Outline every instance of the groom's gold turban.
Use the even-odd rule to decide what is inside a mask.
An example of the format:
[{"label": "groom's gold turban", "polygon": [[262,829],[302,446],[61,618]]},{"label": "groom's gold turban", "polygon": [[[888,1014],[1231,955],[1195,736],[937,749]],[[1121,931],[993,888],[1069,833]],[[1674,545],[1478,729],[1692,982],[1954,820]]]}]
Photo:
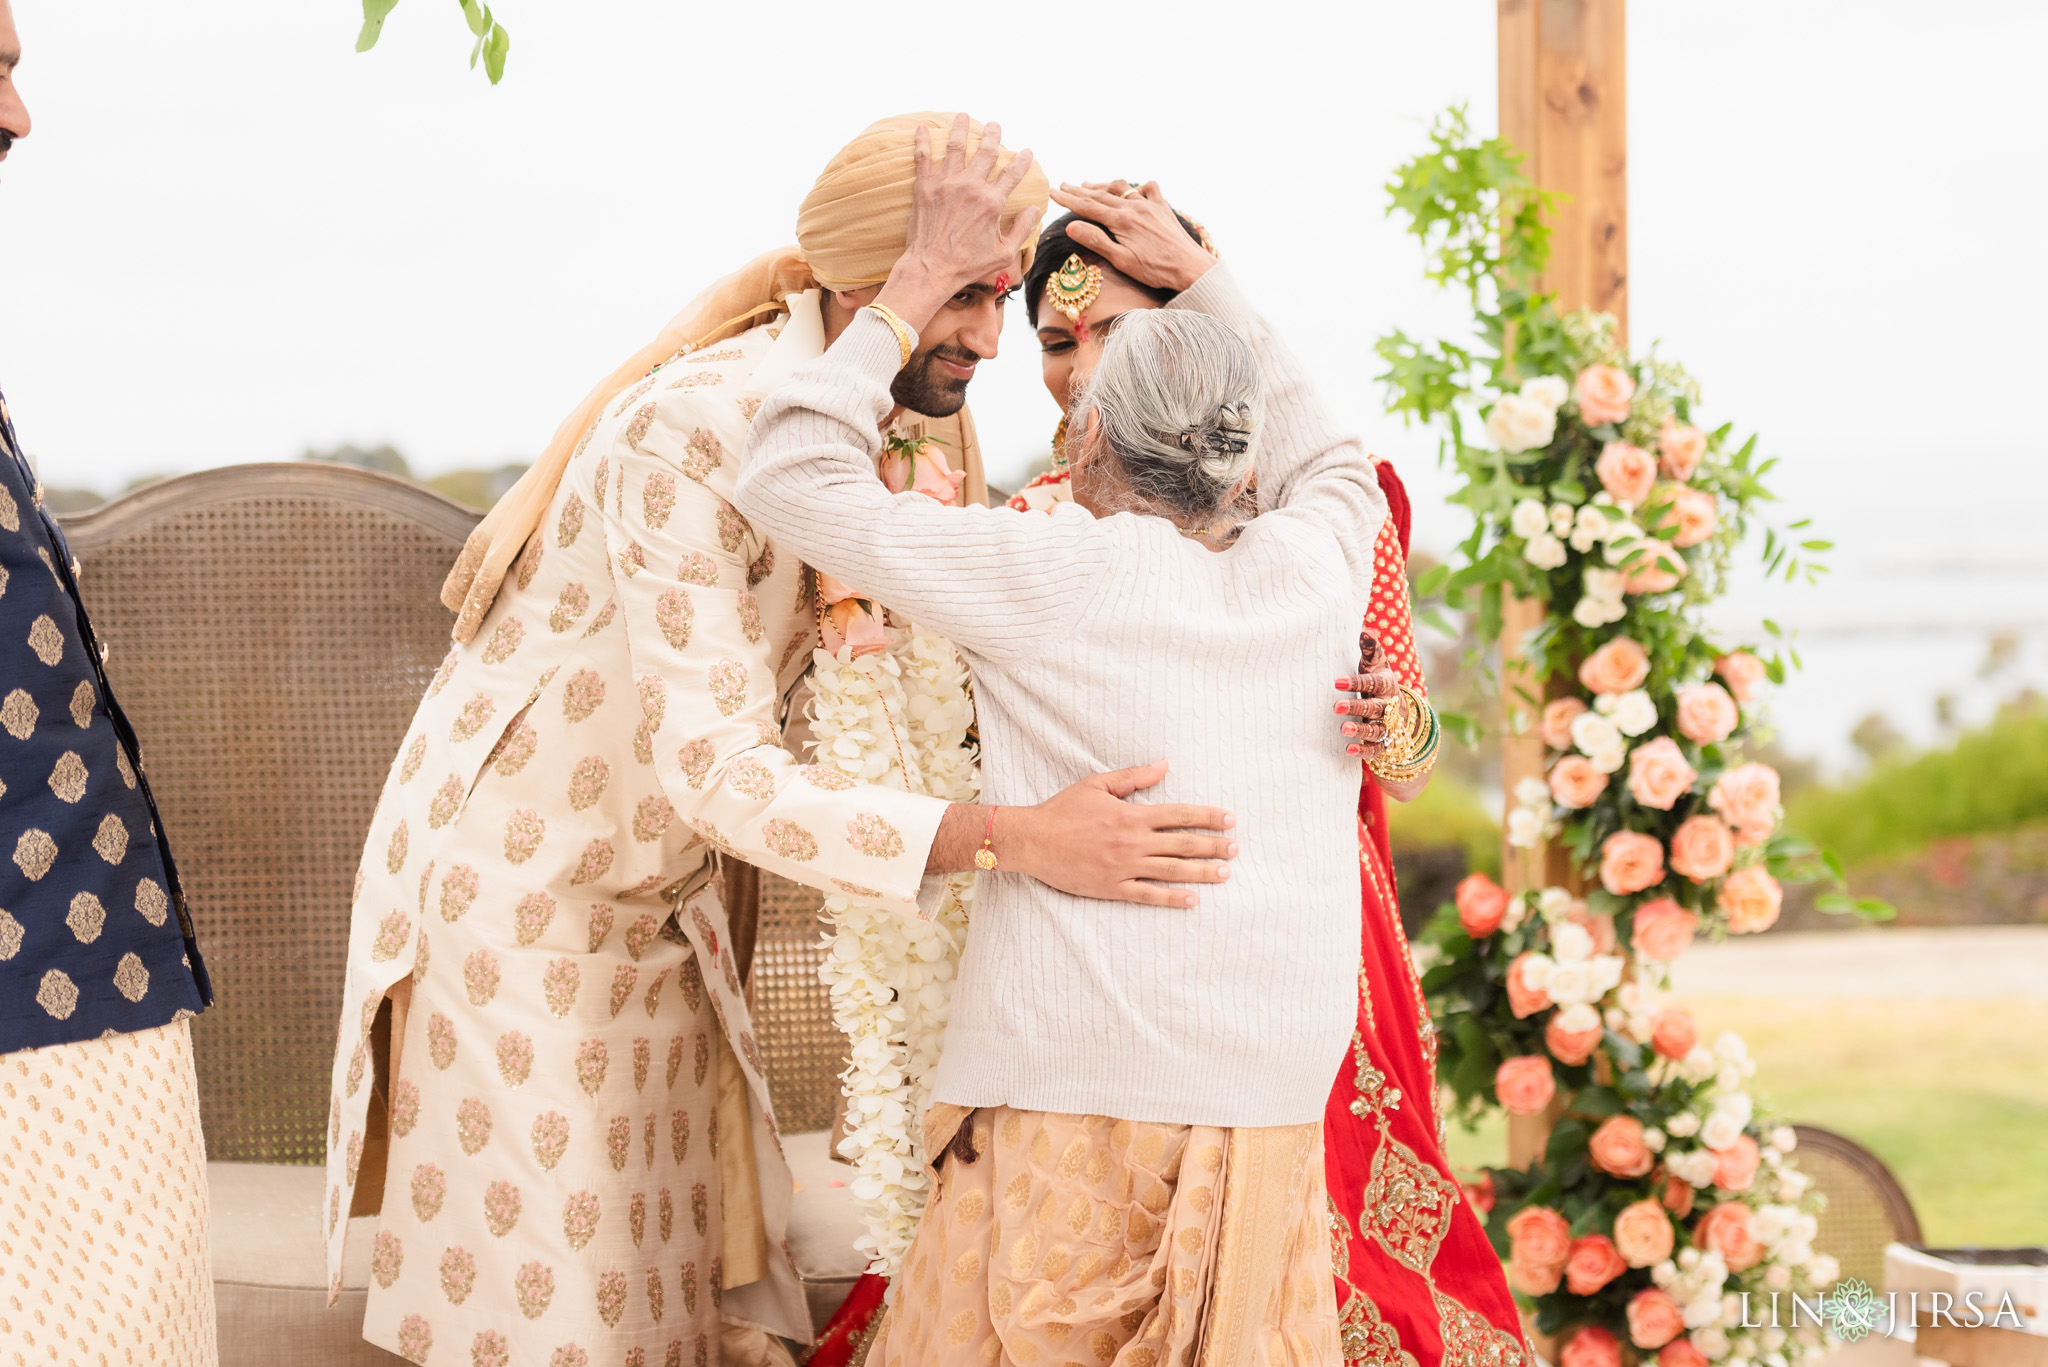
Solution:
[{"label": "groom's gold turban", "polygon": [[[929,127],[933,158],[942,157],[956,116],[951,113],[925,112],[891,117],[871,125],[830,161],[799,209],[796,231],[799,244],[819,283],[831,288],[850,289],[881,283],[905,249],[914,178],[914,134],[919,124]],[[1006,202],[1004,220],[1006,228],[1024,209],[1046,207],[1049,184],[1040,166],[1034,163]],[[966,152],[971,157],[980,144],[983,125],[969,120]],[[1007,167],[1016,154],[1007,150],[999,154],[997,168]],[[1036,243],[1026,242],[1021,262],[1028,267]]]}]

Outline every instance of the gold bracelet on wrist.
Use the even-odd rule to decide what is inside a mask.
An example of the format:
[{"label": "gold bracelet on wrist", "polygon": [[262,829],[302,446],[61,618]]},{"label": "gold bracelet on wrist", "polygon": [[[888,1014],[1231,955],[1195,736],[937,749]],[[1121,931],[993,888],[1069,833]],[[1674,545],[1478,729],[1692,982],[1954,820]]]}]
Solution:
[{"label": "gold bracelet on wrist", "polygon": [[915,349],[914,335],[906,322],[891,309],[879,303],[871,303],[865,306],[878,314],[894,333],[900,349],[899,369],[908,363]]},{"label": "gold bracelet on wrist", "polygon": [[1368,766],[1377,777],[1388,782],[1403,783],[1423,777],[1432,769],[1440,745],[1441,731],[1434,709],[1425,697],[1404,683],[1398,686],[1397,720],[1388,726],[1388,738],[1380,754],[1368,761]]}]

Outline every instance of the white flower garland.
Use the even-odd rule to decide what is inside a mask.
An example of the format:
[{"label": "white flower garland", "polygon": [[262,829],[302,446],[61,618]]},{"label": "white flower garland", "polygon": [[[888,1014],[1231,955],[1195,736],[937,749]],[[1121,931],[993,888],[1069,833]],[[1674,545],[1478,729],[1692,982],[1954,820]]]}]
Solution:
[{"label": "white flower garland", "polygon": [[[872,1270],[893,1276],[915,1233],[930,1186],[920,1132],[932,1075],[941,1051],[953,984],[973,894],[973,874],[948,875],[948,894],[937,917],[927,921],[855,895],[830,895],[824,905],[834,924],[819,977],[830,987],[835,1022],[851,1041],[850,1063],[841,1079],[848,1102],[846,1133],[838,1148],[858,1173],[850,1187],[869,1231],[855,1244],[870,1256]],[[888,629],[888,650],[863,656],[815,651],[811,713],[818,763],[833,765],[851,778],[954,801],[972,801],[980,791],[974,753],[965,736],[974,716],[966,669],[947,640],[915,627]]]}]

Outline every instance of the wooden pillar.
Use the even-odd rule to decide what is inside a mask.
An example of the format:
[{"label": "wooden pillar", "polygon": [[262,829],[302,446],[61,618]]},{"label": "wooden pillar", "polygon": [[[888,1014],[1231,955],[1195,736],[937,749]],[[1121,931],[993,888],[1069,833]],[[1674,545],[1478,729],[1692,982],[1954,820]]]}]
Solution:
[{"label": "wooden pillar", "polygon": [[[1551,258],[1541,284],[1556,293],[1561,310],[1590,309],[1614,314],[1625,342],[1627,319],[1625,0],[1497,0],[1499,122],[1501,135],[1524,155],[1522,169],[1540,188],[1561,196],[1552,214]],[[1523,635],[1543,621],[1542,605],[1512,597],[1503,605],[1502,670],[1504,717],[1502,780],[1511,805],[1514,785],[1523,778],[1543,775],[1544,748],[1536,727],[1542,701],[1561,680],[1538,679],[1520,662]],[[1578,886],[1561,850],[1504,850],[1504,883],[1512,891],[1547,885]],[[1561,1097],[1540,1117],[1509,1117],[1509,1164],[1523,1167],[1540,1153],[1564,1104]]]}]

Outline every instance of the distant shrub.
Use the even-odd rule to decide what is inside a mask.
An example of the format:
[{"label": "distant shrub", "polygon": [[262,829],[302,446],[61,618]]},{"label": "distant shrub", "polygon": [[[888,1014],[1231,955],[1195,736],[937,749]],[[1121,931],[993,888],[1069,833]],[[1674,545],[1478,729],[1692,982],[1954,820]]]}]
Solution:
[{"label": "distant shrub", "polygon": [[1879,762],[1861,781],[1845,787],[1814,787],[1792,797],[1786,825],[1851,864],[1874,857],[1906,854],[1937,839],[2006,831],[2048,818],[2048,710],[2032,705],[2007,708],[1988,726],[1963,734],[1951,748]]},{"label": "distant shrub", "polygon": [[1424,792],[1411,803],[1388,802],[1390,839],[1398,862],[1404,853],[1451,848],[1464,851],[1466,868],[1500,875],[1502,835],[1498,818],[1488,811],[1475,790],[1452,773],[1439,769]]}]

